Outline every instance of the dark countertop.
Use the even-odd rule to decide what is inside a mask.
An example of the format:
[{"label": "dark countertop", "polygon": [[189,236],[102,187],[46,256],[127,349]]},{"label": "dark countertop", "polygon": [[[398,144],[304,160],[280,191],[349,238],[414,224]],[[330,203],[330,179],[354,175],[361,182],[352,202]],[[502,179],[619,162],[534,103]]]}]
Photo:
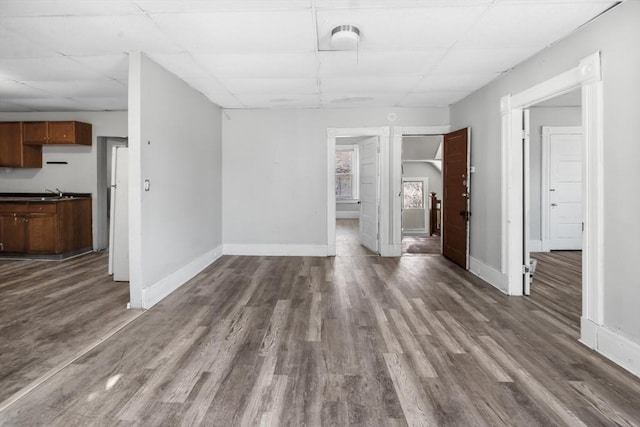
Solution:
[{"label": "dark countertop", "polygon": [[63,193],[63,197],[49,193],[0,193],[0,203],[56,203],[62,201],[66,201],[81,198],[91,198],[91,193]]}]

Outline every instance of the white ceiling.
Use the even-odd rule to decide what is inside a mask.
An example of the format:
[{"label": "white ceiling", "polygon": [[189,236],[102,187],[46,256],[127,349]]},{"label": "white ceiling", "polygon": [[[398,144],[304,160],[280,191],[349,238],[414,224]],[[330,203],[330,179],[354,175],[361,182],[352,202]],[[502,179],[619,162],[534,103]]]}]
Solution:
[{"label": "white ceiling", "polygon": [[[446,106],[458,101],[617,3],[601,0],[133,0],[0,0],[0,111],[127,110],[127,52],[141,51],[208,97],[213,102],[227,108],[320,107],[408,107]],[[357,25],[362,33],[358,52],[332,52],[329,36],[332,28],[345,24]]]}]

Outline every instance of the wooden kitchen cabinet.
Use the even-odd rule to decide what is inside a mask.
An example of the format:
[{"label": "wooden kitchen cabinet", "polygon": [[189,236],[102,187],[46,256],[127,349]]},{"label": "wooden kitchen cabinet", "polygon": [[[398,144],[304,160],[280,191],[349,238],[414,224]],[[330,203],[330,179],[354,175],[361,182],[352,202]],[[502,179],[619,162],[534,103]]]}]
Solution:
[{"label": "wooden kitchen cabinet", "polygon": [[9,253],[47,254],[56,255],[92,249],[92,239],[91,198],[71,198],[45,202],[5,203],[0,203],[0,252]]},{"label": "wooden kitchen cabinet", "polygon": [[24,142],[24,126],[22,122],[0,122],[0,167],[29,168],[42,168],[42,150],[41,146],[26,145]]},{"label": "wooden kitchen cabinet", "polygon": [[11,214],[5,213],[0,213],[0,251],[11,253],[26,253],[26,225],[25,216],[15,213]]},{"label": "wooden kitchen cabinet", "polygon": [[92,124],[75,121],[50,121],[48,122],[24,122],[24,143],[28,145],[58,144],[75,145],[92,145]]}]

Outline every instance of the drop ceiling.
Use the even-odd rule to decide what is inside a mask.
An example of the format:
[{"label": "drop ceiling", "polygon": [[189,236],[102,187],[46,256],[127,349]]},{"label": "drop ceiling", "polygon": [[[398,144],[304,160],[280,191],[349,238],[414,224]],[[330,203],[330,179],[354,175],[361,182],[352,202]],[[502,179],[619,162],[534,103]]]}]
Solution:
[{"label": "drop ceiling", "polygon": [[[0,0],[0,111],[127,110],[128,52],[141,51],[224,108],[283,108],[422,107],[451,105],[618,3],[599,0],[169,0],[28,0]],[[359,27],[361,35],[358,51],[333,51],[330,41],[331,28],[347,23]]]}]

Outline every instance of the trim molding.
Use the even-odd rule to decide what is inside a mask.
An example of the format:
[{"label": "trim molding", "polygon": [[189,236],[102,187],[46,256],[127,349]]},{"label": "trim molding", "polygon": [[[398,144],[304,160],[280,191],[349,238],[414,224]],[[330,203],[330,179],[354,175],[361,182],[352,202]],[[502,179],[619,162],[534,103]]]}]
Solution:
[{"label": "trim molding", "polygon": [[359,219],[360,217],[360,211],[337,211],[336,214],[336,218],[339,219]]},{"label": "trim molding", "polygon": [[474,257],[470,256],[469,271],[476,276],[490,284],[503,293],[508,295],[508,289],[507,285],[508,281],[508,276],[502,273],[497,269],[482,262]]},{"label": "trim molding", "polygon": [[206,253],[157,282],[143,289],[142,290],[142,308],[149,309],[171,293],[187,282],[222,256],[224,246],[220,245]]},{"label": "trim molding", "polygon": [[640,378],[640,344],[633,341],[602,325],[599,325],[584,317],[581,317],[581,335],[580,342],[596,351]]},{"label": "trim molding", "polygon": [[548,250],[544,250],[542,240],[530,240],[529,243],[529,248],[530,252],[548,252]]},{"label": "trim molding", "polygon": [[324,257],[329,256],[329,249],[327,245],[284,244],[223,244],[223,255],[230,255],[255,256],[307,256]]}]

